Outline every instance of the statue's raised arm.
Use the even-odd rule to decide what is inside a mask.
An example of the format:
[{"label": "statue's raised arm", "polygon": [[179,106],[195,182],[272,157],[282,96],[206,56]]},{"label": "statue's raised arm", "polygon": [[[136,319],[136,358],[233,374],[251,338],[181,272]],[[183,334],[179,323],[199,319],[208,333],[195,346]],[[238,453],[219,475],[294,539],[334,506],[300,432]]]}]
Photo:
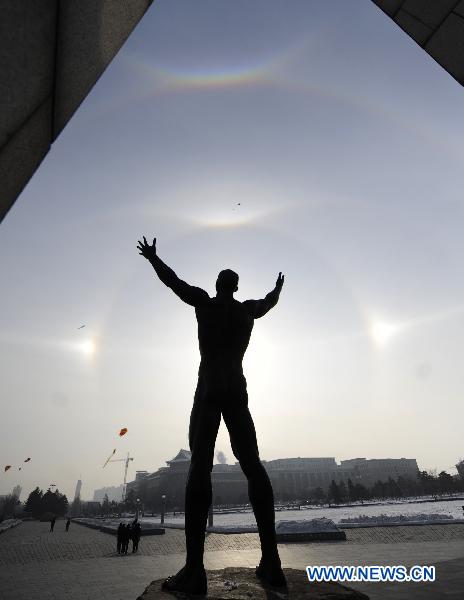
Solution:
[{"label": "statue's raised arm", "polygon": [[190,285],[178,277],[175,272],[158,257],[156,249],[156,238],[153,239],[153,245],[149,244],[143,235],[143,241],[139,240],[137,248],[140,254],[146,258],[152,265],[160,280],[176,294],[181,300],[190,305],[195,307],[199,306],[209,299],[208,293],[203,289]]},{"label": "statue's raised arm", "polygon": [[258,300],[247,300],[243,303],[247,308],[255,319],[263,316],[277,304],[284,281],[284,277],[280,271],[275,286],[275,288],[267,294],[264,299]]}]

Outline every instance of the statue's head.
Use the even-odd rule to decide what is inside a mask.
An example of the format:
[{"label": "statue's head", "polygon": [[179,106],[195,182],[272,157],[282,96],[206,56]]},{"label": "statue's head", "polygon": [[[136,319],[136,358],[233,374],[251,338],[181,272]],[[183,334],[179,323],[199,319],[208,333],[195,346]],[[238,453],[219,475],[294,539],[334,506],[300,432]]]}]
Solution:
[{"label": "statue's head", "polygon": [[220,272],[217,279],[216,284],[216,292],[228,293],[232,294],[238,290],[238,282],[239,278],[238,274],[233,271],[229,269],[225,269]]}]

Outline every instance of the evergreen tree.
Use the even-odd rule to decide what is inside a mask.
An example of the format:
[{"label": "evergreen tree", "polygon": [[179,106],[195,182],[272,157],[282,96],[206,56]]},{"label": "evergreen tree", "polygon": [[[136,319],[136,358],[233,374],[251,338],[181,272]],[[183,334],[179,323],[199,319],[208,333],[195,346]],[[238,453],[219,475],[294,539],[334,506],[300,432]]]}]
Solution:
[{"label": "evergreen tree", "polygon": [[370,494],[367,488],[363,485],[359,483],[358,483],[354,485],[354,492],[356,500],[360,500],[362,501],[370,498]]},{"label": "evergreen tree", "polygon": [[347,487],[344,481],[343,480],[339,482],[338,487],[341,500],[341,502],[345,502],[347,498],[348,494]]},{"label": "evergreen tree", "polygon": [[454,489],[454,480],[452,476],[443,470],[438,476],[438,486],[441,493],[451,493]]},{"label": "evergreen tree", "polygon": [[14,518],[15,514],[15,507],[20,504],[20,503],[16,495],[8,494],[0,499],[0,521],[10,518]]},{"label": "evergreen tree", "polygon": [[323,489],[320,487],[318,487],[314,489],[312,493],[312,496],[314,500],[319,501],[323,500],[325,497],[325,495]]},{"label": "evergreen tree", "polygon": [[63,516],[67,513],[68,507],[68,501],[65,495],[60,493],[58,489],[53,493],[49,488],[43,496],[41,502],[41,514],[46,513],[51,513],[57,516]]},{"label": "evergreen tree", "polygon": [[42,505],[43,491],[36,487],[29,495],[25,505],[25,511],[32,513],[33,518],[39,518],[42,512]]},{"label": "evergreen tree", "polygon": [[328,493],[329,499],[333,501],[336,505],[341,503],[341,497],[338,485],[336,483],[333,479],[330,485]]},{"label": "evergreen tree", "polygon": [[347,490],[348,492],[348,500],[351,501],[355,501],[357,500],[355,487],[353,484],[351,479],[349,477],[348,482]]},{"label": "evergreen tree", "polygon": [[401,497],[402,493],[400,488],[397,482],[390,477],[389,476],[388,483],[388,496],[395,498]]},{"label": "evergreen tree", "polygon": [[130,511],[134,511],[135,510],[136,502],[136,497],[134,489],[130,489],[125,498],[124,503],[126,510]]}]

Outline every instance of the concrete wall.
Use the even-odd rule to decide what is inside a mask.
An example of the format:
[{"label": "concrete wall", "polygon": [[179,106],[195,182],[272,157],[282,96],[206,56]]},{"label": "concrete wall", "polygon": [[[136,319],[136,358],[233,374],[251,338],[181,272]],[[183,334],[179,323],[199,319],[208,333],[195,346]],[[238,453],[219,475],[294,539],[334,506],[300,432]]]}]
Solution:
[{"label": "concrete wall", "polygon": [[0,222],[47,153],[51,145],[154,0],[3,0],[1,8],[0,32]]},{"label": "concrete wall", "polygon": [[431,56],[460,83],[464,85],[464,0],[374,0],[372,1],[390,17]]}]

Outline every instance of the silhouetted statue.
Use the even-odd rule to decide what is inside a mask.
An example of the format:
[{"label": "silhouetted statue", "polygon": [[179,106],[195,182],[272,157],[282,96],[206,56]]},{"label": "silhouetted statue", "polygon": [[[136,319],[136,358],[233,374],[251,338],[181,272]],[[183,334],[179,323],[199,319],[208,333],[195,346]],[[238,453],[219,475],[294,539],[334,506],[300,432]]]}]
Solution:
[{"label": "silhouetted statue", "polygon": [[174,271],[156,255],[156,238],[150,246],[144,237],[138,246],[140,254],[150,261],[160,280],[174,292],[181,300],[195,308],[201,359],[189,430],[189,442],[192,455],[186,488],[185,507],[186,564],[177,574],[167,579],[163,585],[164,589],[195,593],[206,593],[207,583],[203,560],[206,522],[212,499],[211,472],[213,464],[215,442],[222,414],[230,436],[232,449],[248,481],[248,492],[258,526],[262,556],[256,575],[271,585],[286,586],[276,542],[273,492],[269,478],[260,460],[254,424],[248,408],[247,386],[242,367],[242,361],[249,342],[255,319],[262,317],[277,304],[284,280],[280,272],[275,287],[263,300],[236,301],[232,295],[238,290],[238,275],[229,268],[220,272],[216,282],[216,296],[212,298],[202,289],[190,285],[178,278]]}]

